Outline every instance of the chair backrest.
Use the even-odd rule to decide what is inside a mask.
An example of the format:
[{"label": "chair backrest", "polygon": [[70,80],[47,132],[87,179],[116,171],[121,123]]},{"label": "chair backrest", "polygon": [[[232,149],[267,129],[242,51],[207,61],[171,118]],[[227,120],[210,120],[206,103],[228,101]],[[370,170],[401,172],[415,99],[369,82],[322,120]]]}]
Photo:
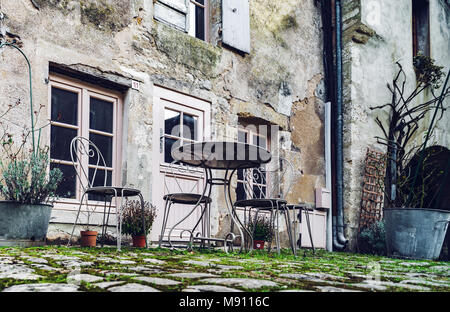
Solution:
[{"label": "chair backrest", "polygon": [[276,198],[285,199],[291,190],[294,179],[295,178],[293,165],[287,159],[280,157],[273,157],[271,162],[259,168],[243,169],[238,174],[238,190],[241,194],[237,196],[240,197],[245,196],[245,198],[237,198],[240,199]]},{"label": "chair backrest", "polygon": [[[108,171],[107,169],[105,160],[102,154],[96,145],[90,140],[80,136],[73,138],[70,145],[72,162],[81,186],[85,190],[90,187],[97,186],[107,186]],[[101,178],[100,181],[96,181],[97,173],[103,171],[104,178]],[[88,163],[78,160],[84,159],[83,155],[87,155]]]},{"label": "chair backrest", "polygon": [[[205,170],[199,167],[195,167],[180,163],[179,161],[174,161],[169,164],[164,175],[164,194],[177,193],[181,193],[202,194],[205,187],[199,188],[200,183],[205,177]],[[185,181],[189,181],[188,183]],[[201,191],[197,190],[201,189]]]}]

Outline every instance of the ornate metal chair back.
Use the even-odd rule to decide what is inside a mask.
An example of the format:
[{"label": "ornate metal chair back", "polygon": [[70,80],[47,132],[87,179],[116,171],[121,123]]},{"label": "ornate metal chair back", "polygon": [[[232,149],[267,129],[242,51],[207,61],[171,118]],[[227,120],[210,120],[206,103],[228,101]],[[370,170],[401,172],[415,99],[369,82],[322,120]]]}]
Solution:
[{"label": "ornate metal chair back", "polygon": [[[108,171],[104,157],[96,145],[90,140],[80,136],[74,137],[71,142],[71,155],[72,163],[75,169],[75,171],[83,191],[91,187],[98,186],[107,186]],[[96,181],[97,174],[102,171],[104,176],[100,181]],[[88,160],[86,164],[81,161],[83,155],[88,155]],[[90,176],[90,170],[92,174]]]}]

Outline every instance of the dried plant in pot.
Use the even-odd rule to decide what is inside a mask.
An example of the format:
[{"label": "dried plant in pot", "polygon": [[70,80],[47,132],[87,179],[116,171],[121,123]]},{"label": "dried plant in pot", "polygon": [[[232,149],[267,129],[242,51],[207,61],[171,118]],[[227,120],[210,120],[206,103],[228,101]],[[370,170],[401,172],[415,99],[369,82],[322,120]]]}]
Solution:
[{"label": "dried plant in pot", "polygon": [[248,228],[249,233],[252,233],[253,241],[253,249],[264,249],[264,243],[272,240],[273,234],[273,230],[269,218],[259,215],[252,218],[247,225],[247,230]]},{"label": "dried plant in pot", "polygon": [[[440,148],[426,146],[433,136],[436,124],[448,109],[444,107],[444,99],[450,95],[450,87],[448,87],[449,73],[442,86],[443,67],[435,65],[434,60],[426,56],[419,55],[414,58],[417,83],[411,93],[407,93],[406,75],[401,65],[397,63],[399,70],[392,83],[387,86],[392,95],[390,103],[370,108],[376,110],[384,110],[388,113],[388,117],[385,121],[376,116],[375,120],[382,131],[384,137],[378,137],[378,142],[386,146],[387,154],[386,173],[384,183],[384,212],[387,252],[389,256],[396,256],[406,258],[415,258],[436,259],[439,254],[450,218],[450,207],[435,209],[443,192],[442,188],[446,184],[437,182],[448,174],[450,163],[450,157],[446,162],[442,170],[433,170],[433,159]],[[420,133],[424,136],[422,143],[415,143],[420,141]],[[429,125],[423,123],[431,120]],[[441,87],[440,95],[436,94]],[[429,130],[420,131],[425,128]]]},{"label": "dried plant in pot", "polygon": [[[38,125],[39,113],[45,106],[33,107],[30,64],[24,53],[13,43],[4,42],[0,40],[0,48],[7,46],[12,47],[20,51],[25,58],[28,64],[30,79],[30,98],[29,107],[24,106],[20,99],[8,105],[1,105],[0,110],[0,199],[0,244],[28,246],[44,245],[52,209],[51,201],[56,198],[56,190],[62,179],[62,172],[56,168],[49,170],[50,163],[48,146],[41,147],[41,130],[49,125],[46,120],[43,125]],[[22,125],[23,120],[15,120],[11,115],[20,116],[25,110],[31,113],[30,124],[25,120],[26,124]]]},{"label": "dried plant in pot", "polygon": [[[133,247],[145,247],[146,238],[146,234],[150,231],[156,216],[156,208],[148,202],[144,202],[144,210],[142,212],[141,201],[137,200],[127,200],[122,209],[122,220],[121,233],[127,235],[131,235],[133,240]],[[145,221],[145,229],[143,226],[143,217]]]}]

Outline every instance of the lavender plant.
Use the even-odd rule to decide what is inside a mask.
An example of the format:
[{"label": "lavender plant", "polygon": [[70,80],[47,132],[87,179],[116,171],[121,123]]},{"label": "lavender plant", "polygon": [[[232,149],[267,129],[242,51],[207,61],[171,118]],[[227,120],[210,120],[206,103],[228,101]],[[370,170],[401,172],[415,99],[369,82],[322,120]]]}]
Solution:
[{"label": "lavender plant", "polygon": [[22,159],[15,159],[8,162],[0,161],[0,166],[2,170],[2,177],[0,187],[0,194],[7,200],[25,204],[36,204],[45,203],[49,198],[54,196],[57,188],[62,179],[62,172],[57,168],[50,170],[47,174],[47,169],[49,164],[48,153],[48,149],[39,149],[37,154],[30,154],[29,157]]},{"label": "lavender plant", "polygon": [[[137,200],[131,200],[126,202],[122,212],[122,234],[126,234],[136,236],[145,234],[143,229],[142,214],[141,202]],[[144,202],[144,209],[145,227],[145,232],[149,233],[148,232],[151,228],[156,216],[156,207],[152,205],[148,202]]]}]

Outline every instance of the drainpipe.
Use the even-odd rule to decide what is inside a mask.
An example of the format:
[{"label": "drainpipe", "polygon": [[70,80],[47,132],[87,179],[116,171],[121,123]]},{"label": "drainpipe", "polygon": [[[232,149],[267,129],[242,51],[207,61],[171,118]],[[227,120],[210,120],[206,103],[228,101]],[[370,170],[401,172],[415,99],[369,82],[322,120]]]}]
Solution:
[{"label": "drainpipe", "polygon": [[336,94],[336,167],[336,226],[336,240],[338,244],[337,248],[347,244],[348,240],[344,235],[343,197],[343,134],[342,93],[342,32],[341,25],[342,27],[341,15],[341,0],[336,0],[335,2],[336,26]]}]

